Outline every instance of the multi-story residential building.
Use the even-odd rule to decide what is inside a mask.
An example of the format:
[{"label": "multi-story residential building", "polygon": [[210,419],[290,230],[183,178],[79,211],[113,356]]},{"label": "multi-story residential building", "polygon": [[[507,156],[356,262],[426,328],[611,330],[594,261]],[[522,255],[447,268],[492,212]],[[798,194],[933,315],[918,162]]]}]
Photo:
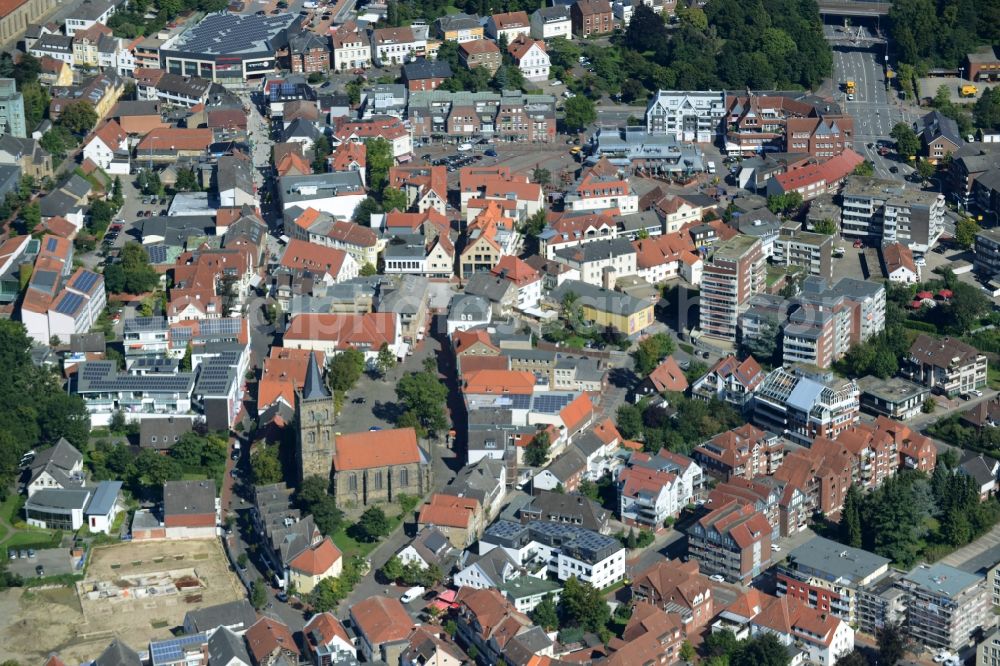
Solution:
[{"label": "multi-story residential building", "polygon": [[303,30],[291,34],[287,41],[287,46],[278,50],[276,54],[284,66],[294,73],[307,74],[328,72],[331,64],[330,40],[311,31]]},{"label": "multi-story residential building", "polygon": [[20,138],[28,137],[24,108],[24,103],[22,95],[16,88],[16,83],[14,79],[0,79],[0,136],[9,135]]},{"label": "multi-story residential building", "polygon": [[366,69],[372,65],[372,47],[367,32],[360,29],[354,21],[349,21],[337,28],[331,37],[333,52],[333,65],[336,72],[357,69]]},{"label": "multi-story residential building", "polygon": [[832,114],[829,106],[818,104],[804,96],[752,93],[726,97],[727,110],[725,122],[725,144],[727,152],[751,156],[766,150],[794,153],[809,153],[818,157],[827,157],[838,154],[848,147],[853,128],[853,118],[841,113],[837,106]]},{"label": "multi-story residential building", "polygon": [[555,251],[555,258],[573,269],[579,271],[581,281],[596,286],[613,289],[616,279],[636,274],[636,252],[631,242],[624,238],[613,238]]},{"label": "multi-story residential building", "polygon": [[122,412],[127,420],[134,421],[166,414],[185,414],[192,411],[192,396],[196,377],[195,373],[149,374],[131,374],[118,371],[116,362],[110,361],[88,361],[79,365],[70,390],[81,397],[90,416],[92,427],[107,426],[115,412]]},{"label": "multi-story residential building", "polygon": [[897,242],[905,244],[913,251],[928,252],[943,232],[945,202],[943,194],[924,191],[901,182],[860,176],[849,176],[846,181],[843,193],[841,231],[844,237],[867,239],[874,245]]},{"label": "multi-story residential building", "polygon": [[593,211],[611,209],[622,215],[638,212],[638,196],[632,188],[628,178],[606,158],[602,158],[595,165],[585,170],[579,182],[565,198],[566,206],[573,211]]},{"label": "multi-story residential building", "polygon": [[985,386],[987,378],[987,357],[970,345],[949,337],[935,338],[921,333],[911,347],[904,372],[910,378],[928,387],[933,391],[951,397],[969,392]]},{"label": "multi-story residential building", "polygon": [[476,648],[483,663],[494,664],[510,659],[513,654],[534,655],[536,650],[541,654],[552,655],[553,645],[542,629],[538,627],[497,589],[477,589],[462,586],[455,597],[456,611],[457,637],[465,644]]},{"label": "multi-story residential building", "polygon": [[204,103],[208,97],[208,92],[212,84],[210,80],[194,76],[176,74],[160,69],[140,69],[135,72],[138,99],[149,101],[160,101],[175,106],[191,107]]},{"label": "multi-story residential building", "polygon": [[860,164],[864,162],[864,157],[850,149],[846,149],[831,158],[816,158],[774,174],[766,182],[766,192],[768,196],[796,193],[802,196],[803,200],[808,201],[824,195],[834,194],[840,190],[843,184]]},{"label": "multi-story residential building", "polygon": [[696,447],[693,451],[692,455],[705,471],[726,480],[738,477],[751,480],[758,476],[768,476],[776,471],[784,457],[784,444],[776,434],[758,429],[749,423],[740,427],[720,434]]},{"label": "multi-story residential building", "polygon": [[116,12],[118,3],[113,0],[85,0],[71,12],[64,20],[65,35],[73,38],[78,31],[85,30],[98,23],[106,25],[110,17]]},{"label": "multi-story residential building", "polygon": [[726,113],[726,97],[724,92],[704,91],[668,91],[660,90],[649,102],[645,115],[647,133],[654,135],[663,135],[672,136],[679,141],[705,143],[712,143],[720,132]]},{"label": "multi-story residential building", "polygon": [[765,263],[760,239],[741,235],[717,245],[711,253],[703,270],[699,309],[701,330],[707,335],[735,342],[737,337],[737,325],[740,314],[745,310],[751,297],[763,290],[765,282]]},{"label": "multi-story residential building", "polygon": [[639,466],[629,466],[622,469],[618,476],[619,516],[624,524],[657,531],[668,518],[676,518],[680,511],[692,498],[684,492],[686,487],[676,474],[665,470]]},{"label": "multi-story residential building", "polygon": [[748,406],[754,392],[764,379],[765,375],[760,365],[751,355],[741,362],[734,356],[728,356],[721,359],[703,376],[692,383],[691,388],[692,397],[703,400],[718,399],[733,405],[741,410]]},{"label": "multi-story residential building", "polygon": [[625,549],[617,539],[575,525],[546,521],[533,521],[523,524],[500,520],[485,530],[479,544],[479,551],[482,556],[495,548],[501,548],[519,566],[531,568],[533,563],[543,564],[547,571],[563,581],[575,576],[581,581],[589,583],[600,590],[625,579]]},{"label": "multi-story residential building", "polygon": [[501,37],[505,37],[508,43],[515,41],[521,35],[528,36],[530,32],[530,21],[526,11],[515,11],[506,13],[500,13],[490,16],[486,23],[485,30],[487,36],[495,41],[499,42]]},{"label": "multi-story residential building", "polygon": [[411,27],[400,27],[396,28],[384,28],[373,31],[371,37],[372,61],[376,66],[399,65],[411,58],[426,55],[427,42],[426,37],[420,38]]},{"label": "multi-story residential building", "polygon": [[831,377],[810,377],[802,370],[794,368],[790,371],[780,367],[769,373],[754,394],[753,423],[759,427],[782,433],[792,439],[806,444],[818,437],[835,438],[844,430],[855,424],[858,420],[860,391],[853,380],[838,380]]},{"label": "multi-story residential building", "polygon": [[459,59],[467,68],[471,70],[477,67],[482,67],[493,76],[502,64],[502,57],[498,46],[493,41],[481,39],[459,43]]},{"label": "multi-story residential building", "polygon": [[1000,628],[995,628],[989,632],[977,646],[975,664],[978,666],[1000,666]]},{"label": "multi-story residential building", "polygon": [[508,142],[552,142],[555,137],[555,97],[551,95],[526,95],[516,91],[468,93],[437,90],[411,94],[408,105],[408,115],[414,138],[429,137],[433,135],[446,135],[452,138],[466,138],[491,137]]},{"label": "multi-story residential building", "polygon": [[819,234],[793,229],[782,228],[774,243],[774,248],[772,259],[774,263],[788,267],[801,267],[810,275],[818,276],[828,281],[832,281],[833,273],[832,251],[833,247],[833,237],[825,234]]},{"label": "multi-story residential building", "polygon": [[858,592],[889,572],[890,560],[858,548],[849,547],[817,536],[790,552],[777,571],[777,595],[792,597],[812,608],[833,614],[851,624],[858,624]]},{"label": "multi-story residential building", "polygon": [[668,560],[658,562],[635,576],[630,586],[632,600],[649,603],[665,611],[680,614],[684,625],[685,633],[691,635],[709,622],[714,615],[713,600],[711,585],[705,576],[700,573],[698,562],[692,559],[686,562]]},{"label": "multi-story residential building", "polygon": [[976,235],[975,246],[974,268],[976,272],[988,278],[1000,273],[1000,228],[980,230]]},{"label": "multi-story residential building", "polygon": [[344,142],[361,143],[371,139],[382,138],[389,142],[392,149],[393,158],[401,161],[412,154],[413,144],[410,131],[400,118],[388,116],[376,116],[367,120],[361,121],[351,121],[346,118],[338,118],[333,121],[333,133],[331,139],[332,148],[336,148]]},{"label": "multi-story residential building", "polygon": [[573,33],[577,36],[582,38],[611,33],[614,28],[614,16],[610,4],[601,0],[578,0],[570,6]]},{"label": "multi-story residential building", "polygon": [[301,209],[311,209],[327,214],[336,219],[346,220],[351,219],[357,206],[366,198],[366,190],[358,172],[349,171],[345,172],[318,174],[306,176],[286,176],[279,179],[279,195],[284,211],[294,207]]},{"label": "multi-story residential building", "polygon": [[568,8],[563,5],[549,7],[542,7],[534,11],[530,17],[531,29],[531,37],[544,40],[558,38],[572,39],[572,22]]},{"label": "multi-story residential building", "polygon": [[436,34],[444,41],[452,41],[460,44],[471,41],[482,40],[484,36],[484,28],[478,16],[460,13],[440,17],[435,22]]},{"label": "multi-story residential building", "polygon": [[751,506],[730,501],[707,514],[687,529],[689,556],[698,560],[705,573],[722,575],[729,581],[748,584],[768,567],[771,561],[771,527],[765,516]]},{"label": "multi-story residential building", "polygon": [[307,208],[296,218],[285,224],[285,231],[290,237],[343,250],[352,256],[361,268],[366,264],[376,265],[379,252],[384,246],[371,228],[343,220],[337,220],[313,208]]},{"label": "multi-story residential building", "polygon": [[493,267],[492,272],[500,278],[512,282],[517,288],[517,299],[516,308],[523,311],[538,308],[542,295],[542,281],[541,274],[518,257],[508,255],[501,258],[499,262]]},{"label": "multi-story residential building", "polygon": [[960,149],[964,144],[958,125],[955,119],[944,115],[941,111],[935,109],[922,117],[915,125],[915,129],[919,129],[918,135],[920,136],[926,158],[935,163],[951,155]]},{"label": "multi-story residential building", "polygon": [[906,631],[914,641],[932,650],[942,649],[956,652],[974,642],[979,629],[993,626],[991,597],[984,578],[941,563],[931,565],[920,564],[899,579],[895,586],[905,594],[906,620]]},{"label": "multi-story residential building", "polygon": [[832,120],[818,117],[787,118],[785,130],[785,152],[794,153],[808,153],[816,157],[832,157],[851,147],[853,132],[853,118],[841,115]]}]

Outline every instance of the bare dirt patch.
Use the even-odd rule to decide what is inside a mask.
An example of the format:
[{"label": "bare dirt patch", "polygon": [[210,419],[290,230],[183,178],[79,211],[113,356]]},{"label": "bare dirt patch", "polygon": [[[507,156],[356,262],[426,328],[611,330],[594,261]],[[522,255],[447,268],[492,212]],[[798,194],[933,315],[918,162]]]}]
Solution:
[{"label": "bare dirt patch", "polygon": [[8,619],[0,628],[0,654],[27,663],[40,663],[49,653],[58,652],[68,664],[95,659],[114,636],[120,637],[136,650],[145,649],[150,640],[169,638],[171,629],[181,624],[185,613],[196,608],[223,603],[241,598],[244,594],[227,561],[217,539],[171,542],[126,543],[94,549],[85,580],[74,589],[23,590],[15,589],[0,592],[0,616]]}]

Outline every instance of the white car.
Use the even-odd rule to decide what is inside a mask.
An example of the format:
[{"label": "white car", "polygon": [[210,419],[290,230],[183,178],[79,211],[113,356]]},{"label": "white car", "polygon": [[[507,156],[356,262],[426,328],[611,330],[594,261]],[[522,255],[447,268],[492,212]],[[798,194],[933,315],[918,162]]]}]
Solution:
[{"label": "white car", "polygon": [[943,651],[936,654],[933,658],[934,663],[943,663],[948,660],[951,656],[949,652]]},{"label": "white car", "polygon": [[774,552],[781,552],[781,550],[782,550],[780,546],[776,544],[771,544],[771,550]]},{"label": "white car", "polygon": [[457,150],[461,152],[464,152],[472,150],[472,144],[470,143],[463,143],[459,145],[458,144]]},{"label": "white car", "polygon": [[919,267],[924,267],[927,263],[925,258],[923,257],[918,257],[914,259],[914,264]]},{"label": "white car", "polygon": [[709,579],[715,582],[721,583],[725,583],[725,579],[721,574],[717,574],[709,576]]},{"label": "white car", "polygon": [[553,87],[562,85],[562,81],[560,80],[554,80],[550,82],[550,86],[554,86]]},{"label": "white car", "polygon": [[417,586],[410,589],[405,592],[401,597],[401,602],[405,604],[414,601],[426,592],[425,588],[421,586]]}]

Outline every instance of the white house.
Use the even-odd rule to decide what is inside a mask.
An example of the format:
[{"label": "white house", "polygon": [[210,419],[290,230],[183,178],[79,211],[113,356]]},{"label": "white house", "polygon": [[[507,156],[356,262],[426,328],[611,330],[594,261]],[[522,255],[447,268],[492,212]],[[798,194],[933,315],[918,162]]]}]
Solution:
[{"label": "white house", "polygon": [[384,28],[373,31],[371,38],[372,60],[374,64],[380,67],[388,65],[400,65],[412,58],[426,53],[427,42],[425,34],[421,39],[411,27],[399,27],[397,28]]},{"label": "white house", "polygon": [[508,51],[512,57],[525,78],[530,81],[544,81],[548,79],[550,68],[550,59],[546,51],[544,41],[534,40],[525,35],[521,35],[508,45]]},{"label": "white house", "polygon": [[532,13],[530,20],[530,35],[535,39],[542,39],[546,40],[558,38],[572,39],[572,24],[568,6],[558,5],[551,7],[542,7]]},{"label": "white house", "polygon": [[[90,135],[85,142],[82,152],[84,159],[88,159],[105,171],[109,170],[116,153],[128,152],[127,134],[116,120],[108,120]],[[127,166],[128,162],[127,156],[124,160]]]},{"label": "white house", "polygon": [[908,284],[914,284],[920,282],[921,274],[920,268],[916,263],[910,248],[902,243],[893,243],[883,247],[882,252],[888,279],[892,282]]},{"label": "white house", "polygon": [[504,36],[509,44],[522,35],[529,36],[531,27],[529,18],[526,12],[521,11],[494,14],[489,17],[485,25],[485,30],[488,37],[498,42]]}]

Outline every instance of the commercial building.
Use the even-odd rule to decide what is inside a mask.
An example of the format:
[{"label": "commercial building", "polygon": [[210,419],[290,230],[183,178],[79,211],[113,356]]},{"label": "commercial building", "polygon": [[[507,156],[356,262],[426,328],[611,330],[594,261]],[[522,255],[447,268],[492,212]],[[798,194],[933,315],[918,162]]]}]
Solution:
[{"label": "commercial building", "polygon": [[705,335],[735,342],[737,338],[737,327],[739,316],[746,308],[751,297],[765,288],[765,262],[760,239],[741,235],[717,245],[710,254],[703,270],[699,308],[701,329]]},{"label": "commercial building", "polygon": [[714,142],[722,127],[722,122],[726,115],[726,97],[724,91],[668,91],[660,90],[650,101],[645,112],[646,128],[650,134],[665,134],[673,137],[679,141],[706,143]]},{"label": "commercial building", "polygon": [[777,570],[776,576],[778,596],[791,596],[812,608],[835,615],[852,624],[857,624],[858,591],[887,573],[890,567],[890,560],[858,548],[854,548],[817,536],[790,552]]},{"label": "commercial building", "polygon": [[209,15],[163,43],[160,48],[160,58],[165,70],[175,74],[195,76],[228,86],[241,87],[250,82],[260,82],[279,71],[278,51],[287,47],[290,35],[300,29],[301,17],[295,14],[283,12],[275,15],[237,14],[221,12]]},{"label": "commercial building", "polygon": [[945,198],[943,194],[923,191],[916,187],[895,181],[869,177],[849,176],[846,181],[843,192],[841,232],[844,237],[867,240],[874,245],[899,242],[918,252],[928,252],[944,231]]},{"label": "commercial building", "polygon": [[952,397],[985,387],[987,379],[987,357],[972,346],[958,340],[948,337],[938,339],[921,333],[912,345],[903,372],[911,379],[928,387],[934,392]]},{"label": "commercial building", "polygon": [[992,610],[991,597],[984,578],[941,563],[931,565],[920,564],[896,581],[896,587],[903,592],[906,611],[906,631],[914,641],[932,650],[943,649],[956,652],[973,642],[980,628],[992,626]]}]

